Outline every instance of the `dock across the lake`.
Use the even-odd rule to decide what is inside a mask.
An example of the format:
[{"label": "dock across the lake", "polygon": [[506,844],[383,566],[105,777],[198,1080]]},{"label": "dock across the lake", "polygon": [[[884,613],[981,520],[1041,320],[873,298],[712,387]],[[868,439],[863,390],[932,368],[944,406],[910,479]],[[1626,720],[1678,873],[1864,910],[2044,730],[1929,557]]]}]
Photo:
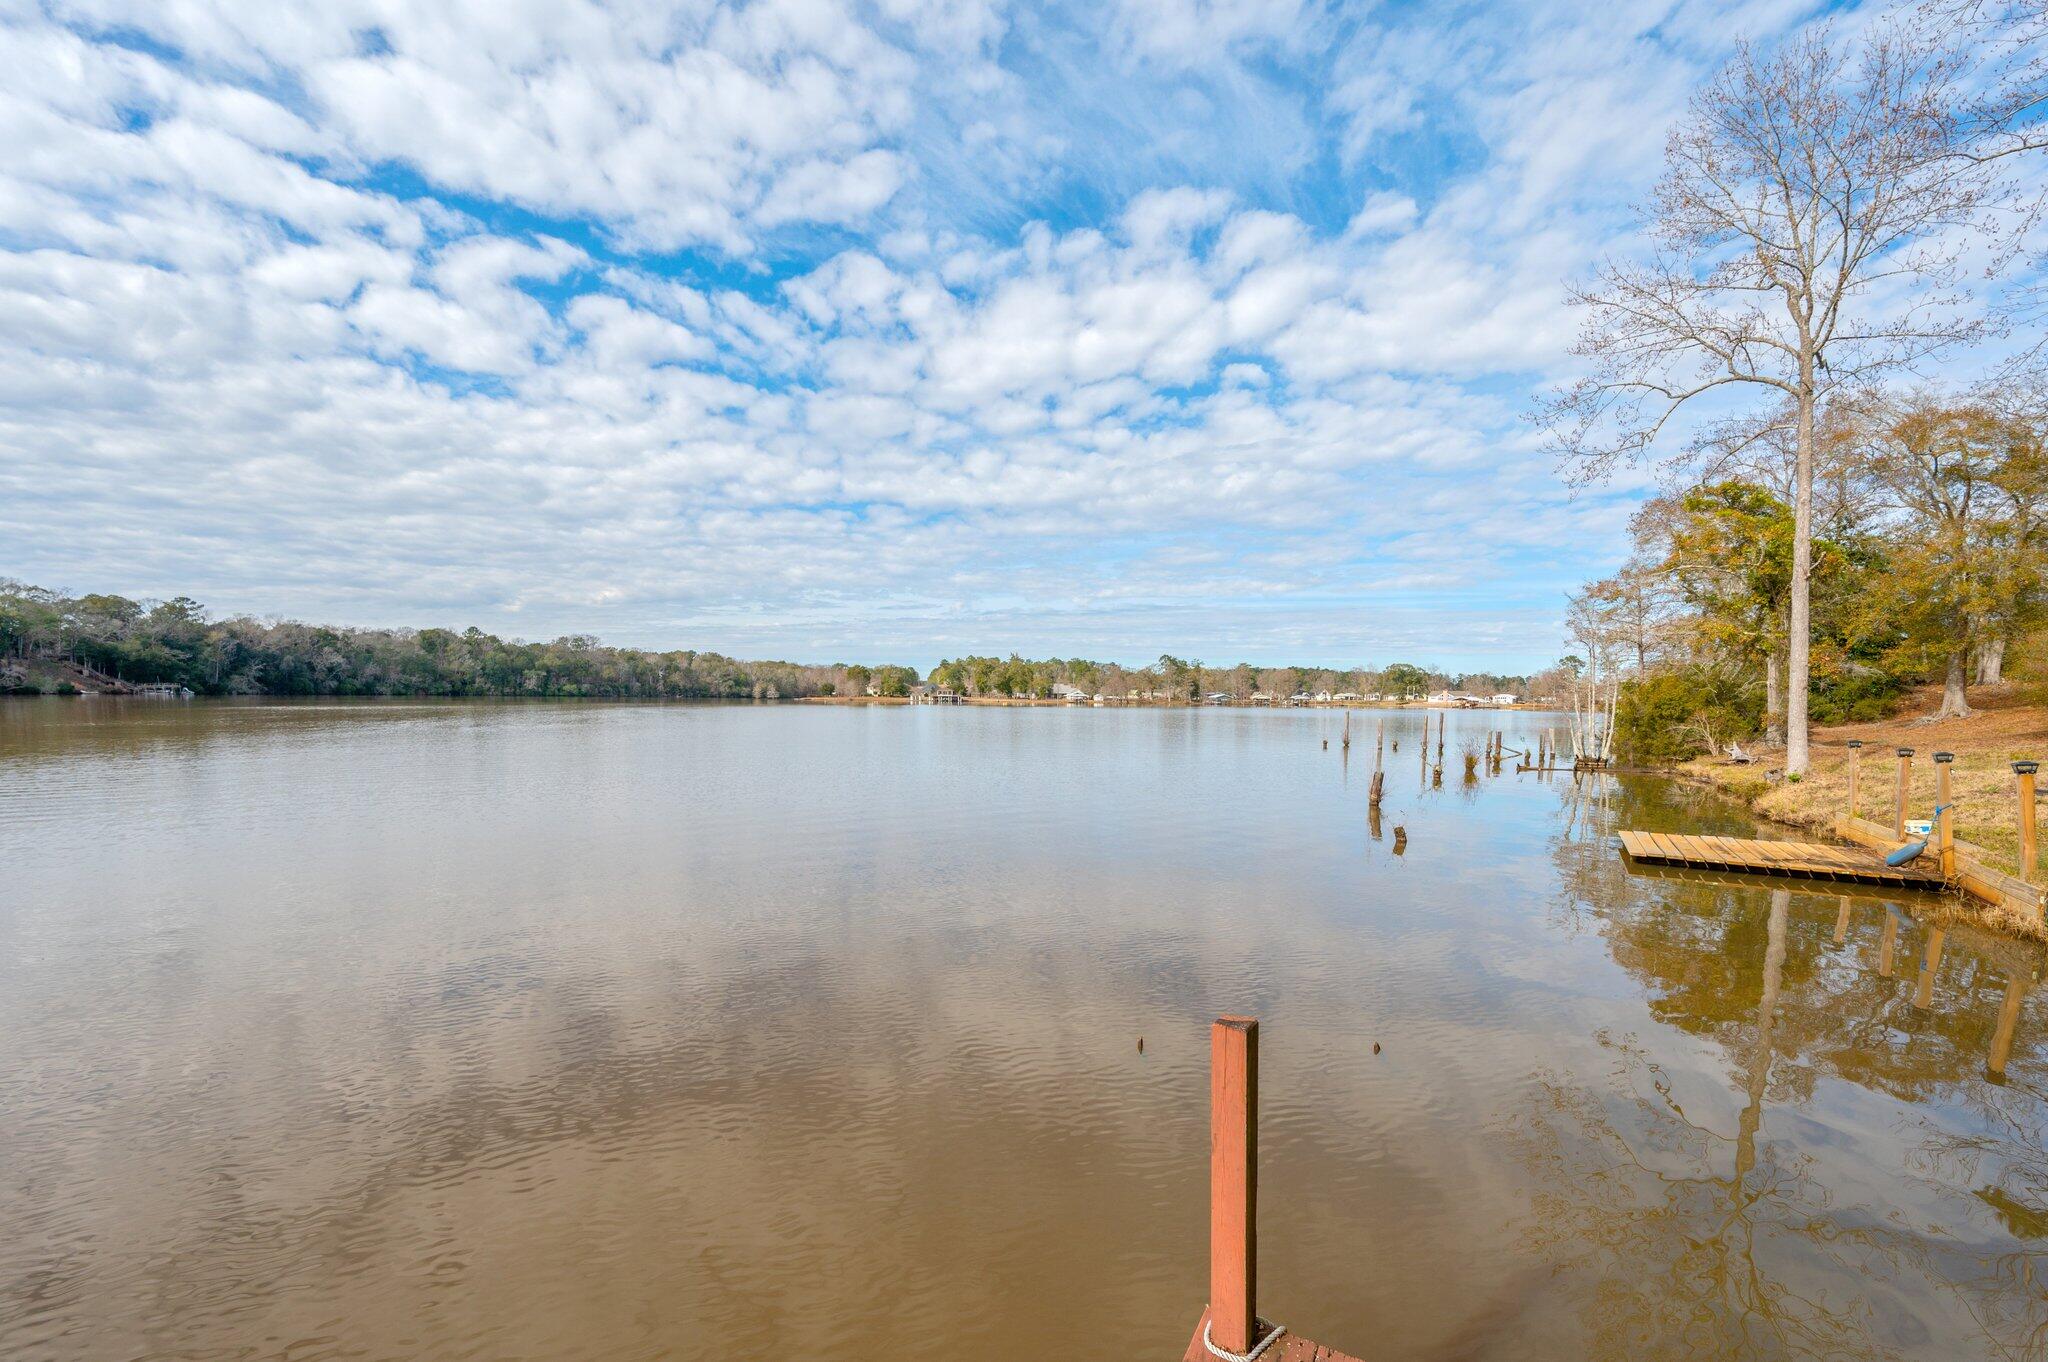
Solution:
[{"label": "dock across the lake", "polygon": [[1899,866],[1886,865],[1883,853],[1862,847],[1627,830],[1619,833],[1625,854],[1632,860],[1646,864],[1744,872],[1771,876],[1939,890],[1947,884],[1937,864],[1926,856]]}]

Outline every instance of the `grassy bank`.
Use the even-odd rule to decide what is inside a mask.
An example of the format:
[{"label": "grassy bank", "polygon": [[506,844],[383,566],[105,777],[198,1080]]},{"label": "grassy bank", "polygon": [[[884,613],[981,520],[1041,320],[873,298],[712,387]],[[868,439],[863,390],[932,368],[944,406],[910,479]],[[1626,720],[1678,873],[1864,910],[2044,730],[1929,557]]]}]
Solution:
[{"label": "grassy bank", "polygon": [[[1937,789],[1934,751],[1955,753],[1951,774],[1958,838],[1983,848],[2000,869],[2018,869],[2018,787],[2010,763],[2019,758],[2048,759],[2048,707],[2028,703],[2010,687],[1985,687],[1971,697],[1980,712],[1968,718],[1931,721],[1920,718],[1938,706],[1938,690],[1914,694],[1901,714],[1881,721],[1814,729],[1809,775],[1796,783],[1783,779],[1784,750],[1763,749],[1755,766],[1733,766],[1718,758],[1700,758],[1679,768],[1684,776],[1716,787],[1747,802],[1757,814],[1783,824],[1827,835],[1847,807],[1848,740],[1860,738],[1864,745],[1856,813],[1884,825],[1892,821],[1896,788],[1896,748],[1914,748],[1908,818],[1931,818]],[[2048,925],[1985,909],[1959,915],[2015,935],[2048,942]],[[2039,883],[2040,865],[2028,877]]]}]

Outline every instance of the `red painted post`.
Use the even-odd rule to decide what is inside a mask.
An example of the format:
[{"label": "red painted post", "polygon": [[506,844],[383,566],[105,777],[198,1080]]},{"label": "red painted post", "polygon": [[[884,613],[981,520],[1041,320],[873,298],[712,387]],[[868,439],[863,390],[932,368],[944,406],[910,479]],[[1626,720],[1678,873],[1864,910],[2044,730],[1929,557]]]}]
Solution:
[{"label": "red painted post", "polygon": [[1257,1019],[1226,1015],[1212,1026],[1211,1138],[1210,1333],[1215,1346],[1236,1354],[1250,1351],[1255,1328],[1256,1218]]}]

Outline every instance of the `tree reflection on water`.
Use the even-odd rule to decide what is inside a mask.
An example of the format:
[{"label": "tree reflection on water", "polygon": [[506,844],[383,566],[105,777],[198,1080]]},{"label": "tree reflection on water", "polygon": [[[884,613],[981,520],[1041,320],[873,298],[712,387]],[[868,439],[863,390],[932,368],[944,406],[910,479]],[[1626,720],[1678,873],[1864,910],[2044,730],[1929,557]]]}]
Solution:
[{"label": "tree reflection on water", "polygon": [[[2020,1018],[2041,969],[2041,952],[1964,930],[1923,928],[1913,906],[1853,895],[1835,899],[1703,878],[1633,878],[1610,842],[1615,827],[1671,828],[1694,816],[1655,785],[1601,780],[1599,790],[1574,789],[1554,852],[1566,890],[1554,910],[1605,936],[1612,959],[1644,989],[1653,1020],[1686,1036],[1598,1033],[1609,1067],[1596,1077],[1558,1070],[1540,1075],[1538,1100],[1506,1126],[1541,1189],[1522,1235],[1526,1246],[1575,1281],[1591,1355],[1602,1357],[1927,1357],[1960,1326],[1981,1338],[1988,1357],[2048,1358],[2048,1156],[2041,1039]],[[1897,1198],[1868,1196],[1873,1183],[1888,1186]]]}]

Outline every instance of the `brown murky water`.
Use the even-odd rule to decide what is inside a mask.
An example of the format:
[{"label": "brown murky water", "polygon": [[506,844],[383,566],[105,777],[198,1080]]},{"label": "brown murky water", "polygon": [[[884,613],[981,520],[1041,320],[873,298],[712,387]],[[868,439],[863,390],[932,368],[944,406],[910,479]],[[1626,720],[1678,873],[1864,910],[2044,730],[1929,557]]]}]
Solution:
[{"label": "brown murky water", "polygon": [[[1207,1019],[1224,1010],[1262,1015],[1262,1312],[1329,1343],[1396,1358],[2039,1357],[2048,1347],[2048,1000],[2039,953],[1958,931],[1936,942],[1906,903],[1627,875],[1609,836],[1615,826],[1743,831],[1741,816],[1655,780],[1461,779],[1457,753],[1503,716],[1455,715],[1443,789],[1418,778],[1416,714],[1390,716],[1389,803],[1379,838],[1364,811],[1372,719],[1346,764],[1333,715],[1295,712],[875,710],[516,704],[234,704],[52,700],[0,703],[0,1348],[6,1359],[826,1357],[887,1360],[1178,1357],[1204,1297]],[[1543,720],[1509,715],[1510,742]]]}]

